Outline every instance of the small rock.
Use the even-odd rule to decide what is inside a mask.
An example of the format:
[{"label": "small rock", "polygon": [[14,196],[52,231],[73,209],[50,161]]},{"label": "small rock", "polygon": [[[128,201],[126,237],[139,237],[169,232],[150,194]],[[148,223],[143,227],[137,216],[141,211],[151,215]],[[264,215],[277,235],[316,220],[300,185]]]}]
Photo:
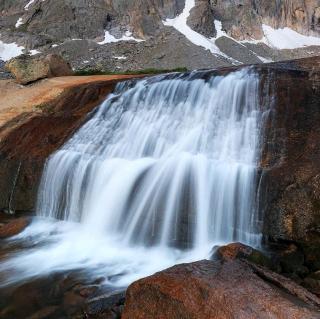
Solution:
[{"label": "small rock", "polygon": [[233,243],[228,245],[220,247],[216,252],[214,256],[215,256],[225,261],[229,261],[237,259],[243,259],[247,260],[252,263],[267,267],[268,268],[272,268],[272,264],[270,259],[261,252],[249,246],[239,243]]},{"label": "small rock", "polygon": [[31,220],[30,218],[18,218],[7,223],[1,224],[0,225],[0,239],[8,238],[16,235],[23,231],[26,227],[30,224]]},{"label": "small rock", "polygon": [[87,298],[92,296],[93,295],[99,290],[99,286],[97,285],[92,285],[88,286],[84,286],[80,288],[79,287],[79,292],[80,296]]}]

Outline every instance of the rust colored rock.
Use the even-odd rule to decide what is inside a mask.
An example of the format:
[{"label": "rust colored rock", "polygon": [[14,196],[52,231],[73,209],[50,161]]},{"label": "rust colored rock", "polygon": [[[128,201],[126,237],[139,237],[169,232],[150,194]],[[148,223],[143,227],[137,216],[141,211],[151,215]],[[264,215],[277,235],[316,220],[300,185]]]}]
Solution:
[{"label": "rust colored rock", "polygon": [[4,224],[0,224],[0,239],[8,238],[16,235],[23,231],[26,227],[30,224],[31,220],[30,218],[23,218],[25,217],[16,219]]},{"label": "rust colored rock", "polygon": [[[201,261],[189,264],[178,265],[132,284],[127,290],[125,308],[121,319],[231,319],[235,318],[242,319],[270,318],[277,319],[285,319],[289,318],[300,319],[315,319],[320,317],[319,299],[292,282],[284,287],[278,288],[274,283],[283,278],[280,274],[276,276],[277,280],[269,282],[272,272],[266,273],[261,267],[253,268],[244,262],[233,260],[224,263],[209,261]],[[295,289],[302,290],[301,295],[310,297],[303,300],[298,297]]]},{"label": "rust colored rock", "polygon": [[61,56],[54,54],[50,54],[48,55],[38,55],[34,56],[22,55],[18,57],[11,59],[6,65],[6,69],[12,73],[16,79],[17,82],[21,84],[27,84],[36,81],[40,79],[47,78],[72,75],[72,70],[70,66]]},{"label": "rust colored rock", "polygon": [[241,243],[231,243],[231,244],[224,246],[219,247],[214,256],[224,261],[229,261],[237,259],[243,259],[258,265],[264,266],[269,268],[273,268],[271,260],[261,252],[249,246],[245,245]]}]

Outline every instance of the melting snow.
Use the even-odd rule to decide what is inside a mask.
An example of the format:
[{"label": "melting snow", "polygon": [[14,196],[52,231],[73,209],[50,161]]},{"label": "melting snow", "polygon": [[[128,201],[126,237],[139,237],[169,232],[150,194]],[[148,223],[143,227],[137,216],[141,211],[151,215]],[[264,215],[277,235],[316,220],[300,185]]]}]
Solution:
[{"label": "melting snow", "polygon": [[112,43],[123,41],[130,41],[141,42],[145,40],[139,39],[137,39],[133,37],[131,32],[129,31],[128,31],[120,38],[116,38],[112,35],[108,32],[110,31],[105,31],[105,36],[103,41],[102,42],[98,42],[98,44],[103,45],[103,44]]},{"label": "melting snow", "polygon": [[[30,0],[24,8],[26,10],[30,9],[28,8],[37,0]],[[41,0],[43,2],[46,0]]]},{"label": "melting snow", "polygon": [[[263,25],[264,38],[260,40],[252,40],[238,41],[231,37],[223,30],[221,21],[215,20],[214,22],[217,33],[216,37],[209,39],[190,28],[187,24],[187,20],[193,7],[195,6],[195,0],[186,0],[184,9],[182,13],[173,19],[168,19],[162,23],[165,25],[173,27],[181,33],[186,36],[189,41],[196,45],[203,47],[216,55],[221,55],[236,62],[235,60],[223,53],[215,43],[216,40],[221,37],[227,37],[242,45],[245,43],[253,43],[255,44],[264,43],[269,46],[278,49],[293,49],[315,45],[320,46],[320,38],[316,37],[308,36],[303,35],[289,28],[277,29],[273,29],[271,26]],[[272,62],[272,60],[257,56],[263,62]]]},{"label": "melting snow", "polygon": [[162,23],[165,25],[173,27],[181,33],[186,36],[186,38],[194,44],[203,47],[208,50],[214,54],[223,56],[229,59],[229,57],[224,54],[216,45],[215,42],[216,38],[209,39],[195,31],[190,28],[187,24],[187,20],[193,7],[195,6],[195,0],[186,0],[184,9],[182,13],[176,17],[172,19],[168,19]]},{"label": "melting snow", "polygon": [[21,25],[25,24],[24,23],[21,17],[20,17],[16,23],[15,26],[17,28]]},{"label": "melting snow", "polygon": [[31,0],[31,2],[30,0],[24,8],[26,10],[28,10],[31,5],[35,2],[35,0]]},{"label": "melting snow", "polygon": [[7,61],[14,57],[18,56],[23,53],[24,47],[20,46],[19,46],[15,43],[10,43],[8,44],[1,41],[0,42],[0,59],[4,61]]},{"label": "melting snow", "polygon": [[41,52],[35,49],[33,50],[31,50],[29,51],[31,55],[35,55],[41,53]]},{"label": "melting snow", "polygon": [[320,38],[316,37],[308,36],[303,35],[289,28],[278,29],[274,29],[267,25],[263,25],[263,30],[265,36],[263,40],[266,44],[272,47],[279,49],[294,49],[303,47],[308,46],[320,46]]},{"label": "melting snow", "polygon": [[120,60],[125,60],[128,58],[124,56],[114,56],[115,59]]}]

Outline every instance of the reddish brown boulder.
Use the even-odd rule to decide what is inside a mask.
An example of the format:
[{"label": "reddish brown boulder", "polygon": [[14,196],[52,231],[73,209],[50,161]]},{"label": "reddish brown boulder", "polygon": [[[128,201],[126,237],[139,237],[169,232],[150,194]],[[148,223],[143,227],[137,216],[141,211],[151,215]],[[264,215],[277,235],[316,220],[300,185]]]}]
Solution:
[{"label": "reddish brown boulder", "polygon": [[23,231],[26,227],[30,224],[31,220],[30,218],[23,218],[25,217],[21,218],[15,219],[7,223],[1,224],[0,225],[0,239],[8,238],[16,235]]},{"label": "reddish brown boulder", "polygon": [[[262,318],[285,319],[289,318],[300,319],[315,319],[320,317],[320,300],[316,297],[288,279],[257,266],[253,266],[239,260],[233,260],[225,262],[201,261],[195,263],[179,265],[134,283],[128,288],[124,312],[122,318],[127,319],[219,319],[229,319],[233,318],[244,319]],[[284,285],[280,285],[283,278]]]}]

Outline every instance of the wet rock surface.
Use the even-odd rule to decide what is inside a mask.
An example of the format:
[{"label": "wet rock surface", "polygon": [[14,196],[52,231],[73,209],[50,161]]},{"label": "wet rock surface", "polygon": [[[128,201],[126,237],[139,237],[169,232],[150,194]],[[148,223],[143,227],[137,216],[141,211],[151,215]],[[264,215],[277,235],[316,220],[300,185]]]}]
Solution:
[{"label": "wet rock surface", "polygon": [[[88,318],[92,319],[105,318],[120,319],[124,303],[124,292],[120,293],[113,288],[111,288],[102,283],[97,283],[97,279],[92,277],[84,271],[75,271],[51,275],[46,278],[38,278],[18,286],[4,287],[0,288],[0,317],[4,319],[43,319],[68,318],[79,319]],[[86,295],[81,294],[84,290],[88,291]],[[95,290],[91,289],[94,284]]]}]

